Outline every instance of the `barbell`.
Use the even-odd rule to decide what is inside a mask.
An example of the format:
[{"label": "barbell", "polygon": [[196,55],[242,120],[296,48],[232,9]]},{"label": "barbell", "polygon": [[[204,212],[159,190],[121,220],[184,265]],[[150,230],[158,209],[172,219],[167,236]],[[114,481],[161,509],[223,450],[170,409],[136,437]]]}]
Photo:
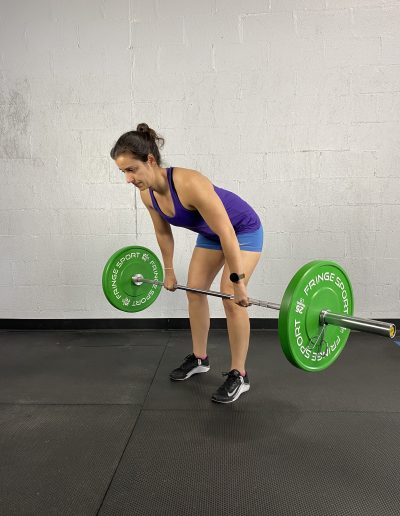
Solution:
[{"label": "barbell", "polygon": [[[318,372],[325,369],[335,362],[345,345],[352,329],[394,338],[396,334],[396,326],[392,323],[361,318],[353,316],[354,303],[351,283],[344,269],[333,261],[314,260],[304,265],[294,275],[285,291],[280,305],[275,303],[249,298],[249,304],[279,310],[278,333],[282,349],[287,359],[294,365],[306,371]],[[139,312],[149,307],[157,299],[163,285],[163,268],[159,259],[150,249],[139,246],[129,246],[119,250],[110,257],[103,270],[102,281],[103,290],[107,299],[115,308],[127,312]],[[227,299],[234,299],[233,295],[211,290],[203,290],[176,284],[176,289]]]}]

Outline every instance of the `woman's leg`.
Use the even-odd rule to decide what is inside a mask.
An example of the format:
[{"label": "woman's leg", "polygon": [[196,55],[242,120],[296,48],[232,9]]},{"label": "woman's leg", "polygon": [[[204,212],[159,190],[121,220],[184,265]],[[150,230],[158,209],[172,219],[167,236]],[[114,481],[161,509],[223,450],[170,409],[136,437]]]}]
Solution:
[{"label": "woman's leg", "polygon": [[[250,331],[250,326],[248,310],[235,304],[233,300],[228,300],[224,299],[223,301],[227,322],[228,333],[231,351],[231,370],[235,369],[242,373],[246,372],[245,365],[249,345]],[[245,276],[246,286],[260,258],[261,253],[249,251],[241,251],[242,260]],[[226,263],[224,268],[221,280],[221,291],[229,294],[233,294],[233,285],[229,278],[230,271]]]},{"label": "woman's leg", "polygon": [[[218,273],[224,264],[224,256],[222,251],[197,247],[195,246],[189,267],[188,276],[188,286],[192,288],[197,288],[205,290],[209,290],[212,283]],[[207,341],[210,324],[210,320],[208,300],[206,295],[187,292],[188,304],[193,346],[193,353],[198,357],[205,357],[207,354]]]}]

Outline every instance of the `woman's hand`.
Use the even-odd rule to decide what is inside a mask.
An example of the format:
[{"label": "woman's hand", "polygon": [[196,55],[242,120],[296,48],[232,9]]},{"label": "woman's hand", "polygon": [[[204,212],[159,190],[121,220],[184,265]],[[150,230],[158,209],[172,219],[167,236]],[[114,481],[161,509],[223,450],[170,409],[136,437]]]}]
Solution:
[{"label": "woman's hand", "polygon": [[233,284],[234,290],[234,302],[240,306],[245,307],[250,306],[248,297],[247,290],[245,283],[242,281],[237,282],[239,283],[235,283]]},{"label": "woman's hand", "polygon": [[164,284],[164,288],[165,288],[170,291],[175,291],[177,282],[175,274],[173,269],[166,269],[165,271]]}]

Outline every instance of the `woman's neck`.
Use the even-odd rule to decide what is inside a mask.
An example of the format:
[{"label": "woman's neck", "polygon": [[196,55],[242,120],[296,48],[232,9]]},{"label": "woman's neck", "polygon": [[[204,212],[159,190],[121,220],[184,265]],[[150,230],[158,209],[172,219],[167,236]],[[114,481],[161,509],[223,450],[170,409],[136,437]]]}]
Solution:
[{"label": "woman's neck", "polygon": [[152,189],[160,195],[164,195],[169,191],[169,187],[167,169],[166,169],[159,167],[158,168],[154,170],[154,184],[152,185]]}]

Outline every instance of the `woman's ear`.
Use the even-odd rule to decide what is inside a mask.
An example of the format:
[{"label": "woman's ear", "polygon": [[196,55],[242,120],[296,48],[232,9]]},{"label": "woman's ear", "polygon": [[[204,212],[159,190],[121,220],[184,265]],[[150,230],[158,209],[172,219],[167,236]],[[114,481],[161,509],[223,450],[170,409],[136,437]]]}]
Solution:
[{"label": "woman's ear", "polygon": [[148,159],[147,162],[148,162],[150,166],[155,166],[153,165],[157,164],[155,157],[151,153],[148,155]]}]

